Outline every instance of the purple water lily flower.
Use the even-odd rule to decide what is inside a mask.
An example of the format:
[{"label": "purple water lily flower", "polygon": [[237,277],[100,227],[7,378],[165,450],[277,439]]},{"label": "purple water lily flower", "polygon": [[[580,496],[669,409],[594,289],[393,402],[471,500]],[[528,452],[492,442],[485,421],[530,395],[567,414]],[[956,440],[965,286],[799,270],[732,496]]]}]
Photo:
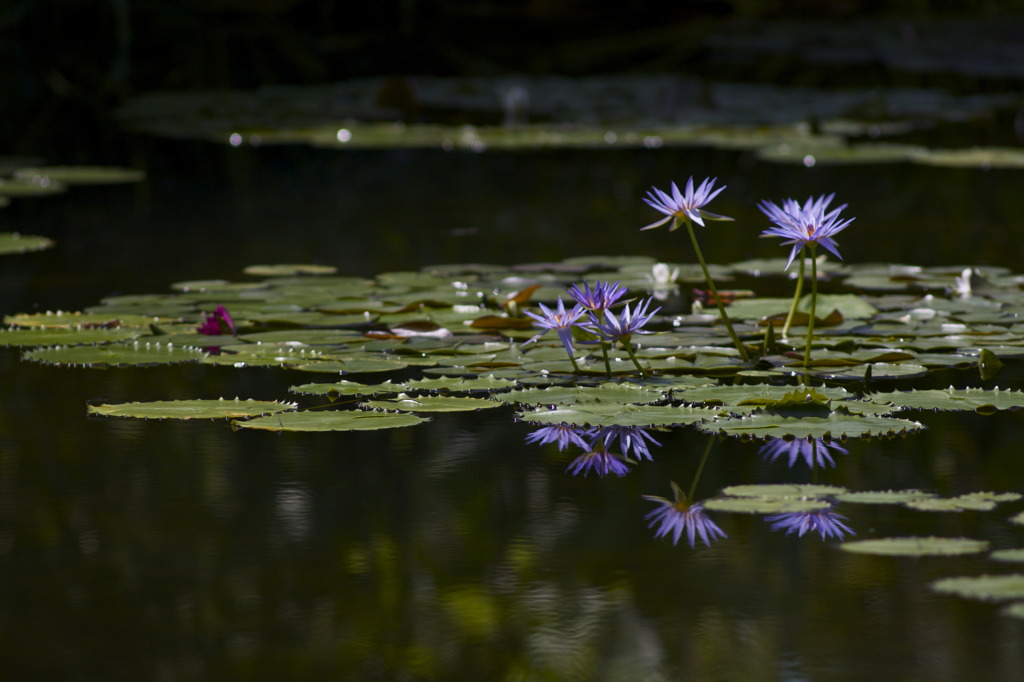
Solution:
[{"label": "purple water lily flower", "polygon": [[581,474],[586,475],[592,471],[601,477],[611,473],[621,477],[627,474],[629,470],[627,463],[622,457],[614,453],[608,452],[602,446],[581,455],[571,462],[566,470],[575,476]]},{"label": "purple water lily flower", "polygon": [[573,284],[567,291],[579,305],[589,311],[602,311],[608,309],[626,294],[628,288],[621,286],[621,282],[610,283],[602,281],[596,281],[592,289],[585,281],[581,289],[579,284]]},{"label": "purple water lily flower", "polygon": [[605,310],[603,320],[592,312],[589,322],[584,324],[583,328],[597,335],[607,342],[614,342],[620,340],[627,344],[633,333],[652,333],[642,329],[661,308],[659,307],[649,311],[648,308],[653,301],[652,296],[637,303],[631,311],[629,303],[617,314],[610,310]]},{"label": "purple water lily flower", "polygon": [[695,547],[696,540],[700,539],[707,547],[714,541],[728,535],[707,516],[702,503],[689,503],[683,498],[672,501],[661,497],[644,495],[644,499],[658,503],[659,507],[645,515],[645,519],[650,519],[649,527],[658,526],[654,537],[662,537],[671,533],[673,537],[673,544],[677,544],[685,530],[687,536],[687,541],[691,548]]},{"label": "purple water lily flower", "polygon": [[597,432],[595,440],[600,440],[607,447],[611,446],[617,439],[618,448],[625,457],[632,457],[637,460],[645,459],[650,460],[652,459],[647,443],[649,442],[657,446],[662,445],[648,434],[646,428],[639,426],[618,426],[601,427]]},{"label": "purple water lily flower", "polygon": [[651,207],[666,215],[666,218],[641,228],[641,230],[653,229],[671,221],[670,231],[677,229],[683,221],[691,221],[704,227],[703,219],[716,220],[733,220],[731,218],[706,211],[702,208],[724,190],[725,186],[712,190],[717,179],[707,177],[695,190],[692,175],[687,181],[685,192],[681,192],[675,182],[671,183],[671,195],[654,187],[643,200]]},{"label": "purple water lily flower", "polygon": [[773,438],[759,448],[758,453],[767,461],[774,461],[783,457],[788,458],[788,466],[792,468],[798,460],[804,461],[809,467],[832,467],[837,466],[829,449],[839,454],[849,454],[846,449],[833,442],[818,438],[797,438],[790,440],[782,438]]},{"label": "purple water lily flower", "polygon": [[787,536],[795,533],[802,538],[807,532],[817,531],[823,540],[833,537],[838,540],[842,540],[847,534],[856,535],[855,531],[842,522],[848,518],[829,509],[781,513],[766,516],[765,520],[771,524],[772,531],[785,530]]},{"label": "purple water lily flower", "polygon": [[590,443],[583,439],[591,433],[590,429],[580,427],[563,425],[541,427],[527,435],[524,440],[528,443],[534,443],[541,445],[556,443],[560,451],[567,449],[570,444],[574,444],[586,451],[592,450]]},{"label": "purple water lily flower", "polygon": [[786,199],[780,207],[767,200],[760,203],[759,208],[774,225],[761,233],[766,236],[775,236],[785,238],[783,245],[793,245],[787,265],[787,269],[801,249],[806,245],[820,245],[838,258],[842,259],[836,243],[832,237],[853,222],[854,218],[840,220],[839,214],[846,208],[845,204],[826,213],[835,194],[808,199],[802,207],[793,199]]},{"label": "purple water lily flower", "polygon": [[205,316],[204,320],[197,328],[198,333],[204,335],[220,335],[228,333],[232,335],[237,335],[237,329],[231,316],[227,310],[223,305],[218,305],[214,310],[213,314]]},{"label": "purple water lily flower", "polygon": [[574,305],[570,310],[566,310],[563,300],[559,297],[557,301],[557,307],[554,311],[542,303],[538,304],[543,314],[538,315],[530,311],[525,311],[526,314],[535,320],[535,325],[545,330],[530,339],[525,343],[531,343],[550,330],[556,330],[569,356],[573,358],[572,327],[579,326],[579,320],[586,311],[581,305]]}]

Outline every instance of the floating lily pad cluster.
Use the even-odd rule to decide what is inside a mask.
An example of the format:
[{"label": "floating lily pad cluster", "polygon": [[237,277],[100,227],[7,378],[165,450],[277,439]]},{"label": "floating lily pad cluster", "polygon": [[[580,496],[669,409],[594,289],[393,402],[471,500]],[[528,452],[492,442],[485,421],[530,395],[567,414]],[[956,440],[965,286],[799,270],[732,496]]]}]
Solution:
[{"label": "floating lily pad cluster", "polygon": [[[757,356],[743,363],[718,319],[684,293],[699,279],[692,267],[680,266],[678,279],[660,290],[662,310],[651,326],[659,332],[640,338],[636,354],[645,371],[642,377],[628,358],[612,353],[610,379],[598,351],[577,351],[578,375],[557,340],[523,344],[535,331],[522,309],[557,298],[572,281],[617,280],[636,297],[649,291],[653,261],[645,258],[595,257],[513,267],[473,265],[427,267],[420,271],[383,273],[372,279],[341,276],[320,265],[255,265],[246,269],[252,279],[178,282],[165,294],[114,296],[81,312],[10,315],[0,336],[0,345],[23,348],[26,360],[58,365],[104,367],[198,362],[244,368],[274,367],[326,377],[323,381],[296,381],[292,393],[318,410],[259,418],[284,431],[316,428],[364,428],[370,422],[339,418],[338,412],[398,413],[407,415],[513,406],[519,419],[536,423],[584,426],[692,426],[708,433],[755,438],[839,438],[906,434],[924,428],[905,414],[927,410],[992,411],[1024,408],[1024,393],[999,389],[892,390],[893,382],[945,370],[952,383],[978,378],[986,370],[1024,354],[1022,278],[1003,270],[826,265],[818,321],[812,366],[801,364],[802,329],[797,321],[792,340],[774,334],[789,300],[753,296],[756,287],[779,284],[785,262],[780,259],[717,266],[716,272],[749,292],[727,306],[744,344]],[[205,316],[220,305],[232,313],[239,334],[199,334]],[[242,425],[250,416],[223,413],[224,404],[214,400],[206,414],[194,400],[187,405],[193,416],[230,417]],[[377,419],[374,428],[413,425],[422,419]],[[182,417],[169,405],[138,415]],[[130,417],[134,409],[100,411]]]},{"label": "floating lily pad cluster", "polygon": [[[479,152],[490,149],[593,148],[700,146],[754,151],[765,161],[810,165],[902,162],[982,168],[1024,166],[1024,156],[1019,149],[998,147],[932,150],[918,145],[877,140],[945,123],[957,123],[1019,106],[1015,91],[959,96],[940,89],[886,87],[833,89],[706,81],[672,74],[652,75],[605,75],[585,78],[543,77],[361,79],[320,86],[274,87],[251,91],[183,92],[150,93],[132,100],[119,114],[129,127],[161,136],[210,140],[233,145],[304,144],[325,148],[433,148]],[[400,100],[405,106],[389,105],[387,94],[398,88],[407,95]]]}]

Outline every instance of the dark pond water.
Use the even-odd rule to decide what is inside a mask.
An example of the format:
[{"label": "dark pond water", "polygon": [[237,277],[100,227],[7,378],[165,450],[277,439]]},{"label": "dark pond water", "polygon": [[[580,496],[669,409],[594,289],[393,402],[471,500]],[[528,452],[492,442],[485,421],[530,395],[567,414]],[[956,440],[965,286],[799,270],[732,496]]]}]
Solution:
[{"label": "dark pond water", "polygon": [[[502,408],[468,416],[444,415],[413,429],[351,434],[270,434],[231,430],[226,424],[90,419],[85,402],[228,396],[279,399],[296,380],[282,370],[191,367],[104,370],[45,367],[20,361],[16,351],[0,352],[5,389],[0,414],[0,676],[12,680],[220,680],[525,679],[590,680],[1017,680],[1024,668],[1024,621],[1000,615],[998,606],[935,594],[928,583],[949,576],[1006,571],[985,556],[911,559],[851,555],[811,534],[801,538],[772,531],[760,516],[717,514],[728,537],[709,548],[671,544],[646,527],[644,494],[668,495],[670,480],[687,487],[708,439],[690,428],[659,433],[653,459],[623,478],[572,478],[563,452],[523,443],[531,429]],[[653,218],[638,199],[650,185],[708,174],[730,186],[713,208],[738,220],[705,235],[705,255],[718,263],[779,254],[778,244],[754,238],[763,227],[755,201],[835,191],[858,221],[840,239],[847,261],[998,264],[1020,269],[1020,172],[942,170],[905,165],[805,169],[756,163],[744,154],[692,150],[473,155],[426,152],[335,153],[292,148],[239,150],[195,144],[146,143],[140,148],[151,178],[140,186],[74,189],[66,195],[16,203],[0,214],[3,229],[54,236],[59,246],[50,252],[5,258],[1,277],[4,313],[86,307],[108,294],[161,292],[180,279],[240,278],[242,266],[263,262],[323,262],[360,276],[445,262],[528,262],[591,254],[646,254],[669,260],[689,261],[681,234],[636,232]],[[860,490],[922,488],[948,496],[980,490],[1022,491],[1021,413],[991,415],[915,413],[930,428],[907,438],[848,443],[835,468],[817,472],[817,481]],[[973,537],[1001,548],[1024,547],[1024,528],[1006,522],[1023,507],[1013,502],[992,512],[928,513],[887,506],[845,504],[840,509],[859,538],[926,535]],[[698,487],[698,498],[738,483],[809,482],[812,472],[762,460],[753,442],[716,441]]]}]

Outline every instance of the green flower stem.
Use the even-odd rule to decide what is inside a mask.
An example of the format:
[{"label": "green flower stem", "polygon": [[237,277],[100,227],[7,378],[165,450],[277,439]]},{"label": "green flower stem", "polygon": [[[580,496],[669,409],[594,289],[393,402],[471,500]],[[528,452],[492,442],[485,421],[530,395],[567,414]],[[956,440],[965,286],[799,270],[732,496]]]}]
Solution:
[{"label": "green flower stem", "polygon": [[574,369],[574,374],[580,374],[581,372],[580,368],[579,368],[575,359],[572,353],[569,353],[569,358],[572,365]]},{"label": "green flower stem", "polygon": [[742,359],[745,362],[749,361],[749,355],[746,349],[740,341],[732,326],[731,322],[724,308],[705,262],[693,229],[691,221],[688,219],[685,221],[691,242],[709,288],[709,292],[715,301],[722,319],[725,324],[730,336]]},{"label": "green flower stem", "polygon": [[815,253],[815,244],[811,242],[808,246],[810,252],[811,268],[811,297],[809,317],[807,328],[807,337],[804,356],[804,365],[805,369],[809,367],[813,335],[816,316],[817,276],[817,271]]},{"label": "green flower stem", "polygon": [[799,258],[799,268],[797,282],[794,297],[784,325],[782,331],[782,337],[785,338],[791,325],[799,304],[802,293],[805,273],[805,260],[804,255],[807,247],[802,247],[797,257]]},{"label": "green flower stem", "polygon": [[645,376],[643,367],[640,364],[636,357],[628,340],[624,339],[622,342],[630,358],[638,370],[641,377]]},{"label": "green flower stem", "polygon": [[612,377],[612,370],[611,370],[608,352],[608,344],[603,341],[600,343],[604,362],[608,378],[611,379]]},{"label": "green flower stem", "polygon": [[713,435],[709,437],[708,442],[704,450],[693,479],[686,499],[692,502],[696,487],[701,475],[711,449],[715,439]]}]

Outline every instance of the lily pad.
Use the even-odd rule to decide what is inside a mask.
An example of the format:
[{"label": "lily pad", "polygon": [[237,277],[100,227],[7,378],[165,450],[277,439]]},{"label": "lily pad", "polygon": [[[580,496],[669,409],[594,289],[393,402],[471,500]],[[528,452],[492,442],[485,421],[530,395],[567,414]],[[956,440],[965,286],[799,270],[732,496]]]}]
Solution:
[{"label": "lily pad", "polygon": [[32,314],[21,314],[5,316],[3,321],[7,324],[22,327],[69,328],[105,328],[128,327],[147,327],[151,324],[162,322],[159,318],[144,315],[132,314],[120,314],[105,311],[89,313],[56,311],[51,312]]},{"label": "lily pad", "polygon": [[44,181],[62,183],[71,185],[115,184],[137,182],[145,179],[145,173],[140,170],[120,167],[100,166],[41,166],[19,168],[14,172],[14,177],[20,180],[37,183]]},{"label": "lily pad", "polygon": [[1017,548],[1019,549],[1007,549],[994,551],[989,555],[991,559],[1004,562],[1024,562],[1024,549]]},{"label": "lily pad", "polygon": [[754,484],[750,485],[739,485],[727,487],[721,492],[725,495],[739,497],[780,498],[818,498],[828,496],[834,496],[844,493],[846,489],[838,486],[811,484]]},{"label": "lily pad", "polygon": [[583,403],[572,407],[564,407],[551,410],[539,409],[518,413],[517,418],[533,423],[542,424],[566,424],[580,426],[672,426],[689,424],[712,418],[718,412],[709,409],[690,407],[660,406],[638,406],[594,403]]},{"label": "lily pad", "polygon": [[979,553],[988,549],[989,542],[962,538],[922,537],[893,537],[861,540],[842,543],[840,547],[845,551],[856,553],[889,556],[949,556]]},{"label": "lily pad", "polygon": [[1022,495],[1011,492],[1004,493],[986,492],[975,492],[952,498],[931,498],[914,500],[906,502],[907,507],[920,511],[959,512],[967,510],[974,511],[989,511],[995,508],[998,503],[1011,502],[1021,499]]},{"label": "lily pad", "polygon": [[916,431],[925,428],[920,422],[886,417],[866,416],[838,412],[832,412],[825,416],[811,416],[795,417],[767,411],[739,417],[720,418],[697,425],[703,431],[725,435],[763,438],[768,437],[780,438],[789,436],[800,438],[888,436]]},{"label": "lily pad", "polygon": [[992,601],[1015,599],[1024,599],[1024,574],[1006,574],[1004,575],[989,575],[946,578],[933,582],[931,586],[934,590],[943,593],[956,595],[967,598]]},{"label": "lily pad", "polygon": [[394,384],[389,381],[377,384],[369,385],[351,381],[343,380],[335,383],[311,383],[290,387],[289,391],[299,394],[328,396],[333,399],[339,396],[370,396],[393,393],[397,394],[403,390],[403,384]]},{"label": "lily pad", "polygon": [[807,497],[718,497],[707,500],[703,503],[706,509],[715,511],[752,514],[770,514],[815,511],[827,509],[831,506],[830,502],[822,499]]},{"label": "lily pad", "polygon": [[360,403],[360,407],[367,409],[394,410],[405,412],[456,412],[475,411],[500,407],[501,403],[485,398],[446,396],[421,396],[412,398],[405,394],[399,394],[394,400],[373,400]]},{"label": "lily pad", "polygon": [[33,235],[23,235],[19,233],[10,232],[0,233],[0,255],[7,254],[13,254],[31,252],[44,250],[54,246],[56,242],[46,237]]},{"label": "lily pad", "polygon": [[898,504],[936,497],[934,493],[925,492],[913,489],[908,490],[866,491],[846,492],[836,496],[838,501],[863,504]]},{"label": "lily pad", "polygon": [[311,264],[265,264],[247,266],[243,269],[244,273],[249,275],[274,277],[283,276],[291,276],[300,274],[305,275],[329,275],[334,274],[338,271],[335,266]]},{"label": "lily pad", "polygon": [[28,351],[23,354],[24,359],[47,364],[76,366],[104,367],[111,366],[144,366],[190,362],[197,362],[206,357],[206,353],[199,349],[173,346],[150,342],[142,343],[137,341],[131,344],[110,344],[99,346],[75,346],[69,347],[59,346]]},{"label": "lily pad", "polygon": [[49,346],[62,345],[66,346],[98,344],[136,339],[148,332],[138,327],[110,328],[71,328],[55,327],[53,328],[30,328],[7,330],[0,330],[0,346]]},{"label": "lily pad", "polygon": [[319,411],[285,412],[258,418],[232,422],[237,428],[277,431],[314,432],[339,431],[374,430],[414,426],[430,420],[410,413],[368,411],[360,410],[317,410]]},{"label": "lily pad", "polygon": [[238,399],[230,400],[221,399],[213,400],[182,400],[89,405],[88,413],[106,416],[151,419],[204,419],[237,418],[266,415],[295,409],[297,405],[293,403],[282,403],[274,401],[242,400]]},{"label": "lily pad", "polygon": [[472,378],[454,377],[441,377],[410,380],[403,383],[408,390],[423,391],[437,391],[457,393],[466,392],[498,392],[514,388],[519,384],[515,380],[503,378],[496,378],[493,374]]},{"label": "lily pad", "polygon": [[871,401],[915,409],[974,411],[984,414],[990,414],[999,410],[1020,409],[1024,408],[1024,391],[973,388],[957,389],[951,386],[947,389],[936,390],[902,391],[887,393],[875,393],[870,395]]},{"label": "lily pad", "polygon": [[511,404],[534,405],[574,405],[594,402],[619,406],[631,404],[648,404],[657,402],[665,398],[665,393],[659,390],[648,388],[633,384],[624,384],[606,383],[596,387],[570,386],[520,390],[496,395],[495,399]]}]

